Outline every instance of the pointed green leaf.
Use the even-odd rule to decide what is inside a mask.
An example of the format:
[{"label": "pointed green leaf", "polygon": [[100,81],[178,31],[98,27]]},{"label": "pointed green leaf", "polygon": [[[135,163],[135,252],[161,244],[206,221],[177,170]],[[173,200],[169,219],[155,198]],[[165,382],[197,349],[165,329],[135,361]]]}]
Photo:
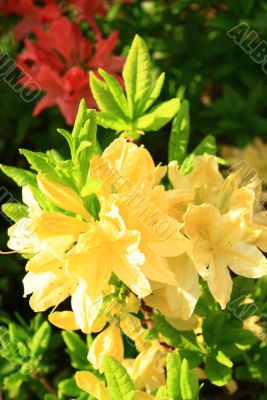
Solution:
[{"label": "pointed green leaf", "polygon": [[74,150],[74,141],[72,136],[67,130],[63,129],[59,129],[61,128],[57,129],[57,132],[61,134],[67,141],[68,142],[71,153],[71,156],[73,156]]},{"label": "pointed green leaf", "polygon": [[197,400],[198,398],[199,389],[198,380],[196,374],[189,369],[188,361],[185,358],[182,362],[181,369],[181,374],[180,378],[181,390],[182,399],[185,400]]},{"label": "pointed green leaf", "polygon": [[181,365],[181,358],[178,352],[176,351],[168,355],[167,360],[167,386],[168,394],[171,396],[172,400],[182,400],[181,393],[180,385]]},{"label": "pointed green leaf", "polygon": [[67,352],[69,355],[71,360],[71,364],[74,369],[79,370],[86,370],[88,369],[88,365],[87,356],[88,351],[86,343],[84,342],[78,334],[72,331],[63,331],[62,334],[65,343],[67,347]]},{"label": "pointed green leaf", "polygon": [[97,112],[97,120],[98,124],[105,128],[110,129],[117,131],[122,131],[126,129],[128,127],[127,126],[126,122],[121,119],[117,118],[112,112]]},{"label": "pointed green leaf", "polygon": [[124,79],[126,90],[130,115],[133,116],[134,114],[134,110],[137,110],[150,89],[151,83],[151,65],[149,53],[147,46],[143,39],[140,36],[136,35],[132,43],[124,68],[122,74]]},{"label": "pointed green leaf", "polygon": [[105,376],[107,380],[110,391],[110,396],[111,400],[134,400],[134,387],[133,383],[126,370],[115,358],[106,356],[104,357],[103,366]]},{"label": "pointed green leaf", "polygon": [[0,164],[0,167],[3,173],[16,182],[18,186],[35,185],[36,183],[36,176],[33,172],[27,171],[23,169],[15,167],[7,166]]},{"label": "pointed green leaf", "polygon": [[177,113],[180,107],[180,100],[175,98],[160,104],[152,108],[147,116],[151,115],[155,116],[155,121],[154,123],[150,125],[148,129],[152,131],[157,131],[169,122]]},{"label": "pointed green leaf", "polygon": [[98,71],[101,76],[105,81],[108,87],[114,98],[117,102],[125,116],[129,115],[128,114],[128,106],[127,101],[125,95],[121,86],[115,78],[110,74],[100,68]]},{"label": "pointed green leaf", "polygon": [[20,203],[6,203],[2,205],[2,209],[5,215],[7,215],[12,221],[16,222],[22,218],[27,218],[28,216],[28,207]]},{"label": "pointed green leaf", "polygon": [[99,108],[102,112],[110,112],[112,109],[112,113],[120,118],[124,118],[124,114],[122,110],[118,104],[116,99],[113,95],[113,94],[109,89],[108,85],[103,81],[97,78],[93,72],[91,72],[90,75],[90,85],[94,99],[95,99]]},{"label": "pointed green leaf", "polygon": [[82,99],[79,105],[79,107],[72,133],[72,137],[76,148],[79,146],[80,140],[80,134],[81,130],[85,123],[87,119],[87,112],[86,103],[84,99]]},{"label": "pointed green leaf", "polygon": [[145,111],[151,107],[158,98],[161,92],[165,79],[165,73],[163,72],[158,78],[147,100],[144,106],[144,111]]},{"label": "pointed green leaf", "polygon": [[216,155],[217,150],[215,137],[211,135],[207,135],[201,142],[194,150],[193,153],[196,155],[208,154],[212,155]]},{"label": "pointed green leaf", "polygon": [[180,166],[185,157],[189,138],[190,127],[189,112],[189,104],[187,100],[184,100],[181,105],[181,107],[178,113],[173,121],[170,135],[168,152],[168,156],[169,162],[176,160]]},{"label": "pointed green leaf", "polygon": [[137,126],[139,130],[146,130],[150,128],[155,122],[156,118],[156,115],[154,114],[147,114],[141,117],[137,120]]},{"label": "pointed green leaf", "polygon": [[51,329],[50,325],[46,320],[40,327],[34,335],[30,344],[31,351],[31,355],[34,357],[42,357],[43,355],[46,351],[50,341],[51,333]]}]

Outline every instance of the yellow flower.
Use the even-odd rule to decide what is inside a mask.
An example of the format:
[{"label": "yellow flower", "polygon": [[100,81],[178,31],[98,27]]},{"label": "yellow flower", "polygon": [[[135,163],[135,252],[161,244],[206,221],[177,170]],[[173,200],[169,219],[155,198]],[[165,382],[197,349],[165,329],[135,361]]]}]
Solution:
[{"label": "yellow flower", "polygon": [[168,216],[169,202],[164,187],[158,184],[165,171],[164,167],[155,167],[153,160],[147,150],[123,139],[117,139],[104,152],[102,156],[91,160],[91,177],[101,179],[105,185],[99,197],[101,204],[112,205],[116,206],[128,229],[139,231],[141,235],[140,248],[145,257],[142,270],[147,278],[170,284],[175,284],[175,278],[167,263],[166,257],[176,256],[183,253],[190,244],[179,231],[182,225]]},{"label": "yellow flower", "polygon": [[108,394],[108,390],[105,386],[104,382],[99,380],[95,375],[90,372],[86,371],[78,371],[80,372],[76,372],[75,377],[77,386],[81,389],[85,391],[98,400],[108,400],[109,398]]},{"label": "yellow flower", "polygon": [[198,281],[198,274],[190,258],[186,254],[180,255],[182,256],[168,258],[168,264],[170,269],[172,270],[175,277],[175,285],[161,285],[155,283],[157,282],[152,283],[152,287],[153,291],[151,295],[145,298],[146,305],[157,309],[166,316],[170,318],[188,320],[191,316],[193,312],[200,295]]},{"label": "yellow flower", "polygon": [[144,390],[149,392],[153,392],[155,390],[166,383],[164,367],[166,360],[166,350],[160,345],[156,342],[152,342],[151,346],[147,349],[138,354],[136,358],[130,362],[127,359],[123,364],[127,370],[137,390]]},{"label": "yellow flower", "polygon": [[56,205],[64,210],[67,210],[82,216],[85,220],[89,221],[93,219],[85,208],[81,199],[75,191],[70,188],[46,179],[42,176],[40,174],[37,178],[38,184],[40,189],[48,199]]},{"label": "yellow flower", "polygon": [[193,245],[191,256],[194,265],[198,272],[207,282],[210,290],[215,299],[219,302],[222,308],[225,308],[228,301],[229,301],[232,289],[232,281],[229,268],[234,272],[239,275],[250,278],[259,278],[267,273],[267,261],[261,252],[253,243],[258,233],[252,231],[253,226],[248,226],[247,219],[247,210],[240,208],[222,215],[213,205],[203,204],[199,206],[190,205],[184,217],[184,229],[185,233],[191,240]]},{"label": "yellow flower", "polygon": [[[98,400],[109,400],[109,392],[107,387],[106,389],[104,382],[99,379],[94,375],[90,372],[86,371],[80,371],[75,373],[75,377],[76,383],[78,387],[97,399]],[[149,394],[142,391],[136,390],[134,400],[152,400],[155,398]]]},{"label": "yellow flower", "polygon": [[[127,141],[126,139],[118,138],[112,142],[112,144],[105,149],[100,159],[109,162],[106,164],[102,162],[102,164],[94,167],[94,160],[91,164],[91,173],[95,173],[99,172],[101,176],[108,173],[108,165],[113,166],[113,173],[116,171],[121,178],[125,179],[135,186],[140,187],[146,190],[149,190],[160,182],[161,178],[166,174],[166,167],[156,167],[150,153],[142,146],[139,147],[133,143]],[[105,183],[111,184],[110,177],[108,176],[109,179],[105,179]]]},{"label": "yellow flower", "polygon": [[[266,180],[267,178],[267,144],[264,143],[261,138],[255,138],[252,143],[248,144],[242,149],[231,146],[222,146],[221,151],[222,156],[229,161],[232,167],[236,167],[237,165],[245,161],[247,163],[246,165],[243,163],[243,171],[246,172],[246,177],[251,176],[252,171],[257,173],[260,178]],[[250,174],[248,173],[250,169]]]},{"label": "yellow flower", "polygon": [[197,156],[194,161],[193,169],[188,175],[184,175],[180,170],[176,161],[171,162],[168,167],[168,175],[174,189],[169,191],[168,194],[169,199],[172,205],[171,215],[181,222],[183,221],[183,216],[186,211],[189,204],[192,203],[197,204],[208,203],[215,204],[217,200],[219,192],[223,184],[224,179],[219,170],[216,157],[212,156]]},{"label": "yellow flower", "polygon": [[98,299],[111,276],[112,271],[139,297],[143,297],[149,294],[151,291],[149,283],[141,269],[144,262],[144,257],[139,249],[140,235],[138,231],[128,230],[119,214],[119,210],[114,206],[101,211],[100,216],[100,220],[91,226],[89,230],[80,236],[74,248],[68,253],[66,257],[68,261],[67,268],[70,275],[78,277],[82,279],[86,282],[88,295],[94,300]]},{"label": "yellow flower", "polygon": [[111,325],[102,332],[94,339],[93,343],[90,348],[88,355],[88,360],[94,367],[96,369],[100,370],[100,372],[103,372],[102,365],[104,356],[111,356],[118,360],[118,361],[122,361],[124,354],[124,348],[120,330],[118,327]]}]

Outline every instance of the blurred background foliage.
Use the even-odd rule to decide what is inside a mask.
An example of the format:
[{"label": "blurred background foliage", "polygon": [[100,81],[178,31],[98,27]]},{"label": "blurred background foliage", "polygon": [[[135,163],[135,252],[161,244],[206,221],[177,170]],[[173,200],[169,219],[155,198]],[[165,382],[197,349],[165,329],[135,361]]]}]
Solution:
[{"label": "blurred background foliage", "polygon": [[[267,76],[253,60],[227,36],[227,31],[243,21],[258,33],[263,40],[267,38],[267,1],[263,0],[201,0],[197,1],[185,0],[134,0],[128,4],[115,3],[110,9],[106,17],[97,16],[97,20],[106,36],[115,29],[120,31],[120,39],[116,50],[117,54],[126,55],[135,33],[140,34],[148,44],[154,63],[154,74],[166,71],[166,81],[160,100],[166,100],[178,94],[189,100],[191,133],[190,143],[191,149],[208,134],[213,134],[220,143],[243,146],[257,136],[267,139]],[[18,147],[41,151],[54,148],[64,153],[68,150],[63,138],[56,134],[57,127],[66,128],[64,120],[57,108],[46,110],[37,118],[32,117],[33,103],[26,103],[0,78],[0,163],[23,167],[27,165],[18,154]],[[15,312],[24,315],[26,322],[18,321],[20,331],[25,330],[22,341],[27,346],[31,347],[32,334],[43,325],[40,316],[28,326],[34,314],[30,309],[27,301],[22,298],[23,291],[21,282],[24,274],[23,260],[17,255],[12,257],[0,256],[0,322],[8,324],[12,318],[16,320]],[[70,377],[69,360],[63,351],[64,344],[58,330],[53,330],[53,337],[47,354],[39,354],[40,359],[44,357],[38,377],[29,377],[27,382],[16,380],[27,385],[30,391],[19,393],[19,382],[17,392],[10,392],[7,398],[18,398],[22,400],[42,398],[47,391],[41,375],[45,374],[56,383]],[[167,163],[167,148],[170,126],[166,126],[158,133],[149,133],[141,139],[152,153],[157,162]],[[12,28],[18,19],[14,16],[0,16],[0,48],[15,58],[22,44],[17,42],[12,32]],[[264,365],[263,356],[255,360],[253,369],[248,367],[257,353],[250,349],[246,354],[247,365],[240,364],[238,371],[240,380],[262,380],[267,382],[267,365]],[[255,301],[259,301],[263,310],[266,297],[265,285],[253,286]],[[1,183],[15,198],[20,199],[20,193],[7,177],[1,174]],[[2,250],[6,247],[6,230],[9,224],[1,215],[1,227],[0,244]],[[99,128],[99,139],[103,147],[113,138],[113,134]],[[65,399],[64,390],[74,397],[73,381],[60,385]],[[76,338],[72,337],[67,340],[73,367],[77,357],[71,344]],[[262,386],[258,383],[255,387],[256,399],[266,399]],[[3,375],[10,367],[0,356],[0,370]],[[44,341],[51,334],[50,330],[43,328]],[[80,354],[80,359],[75,363],[81,366],[85,356]],[[13,383],[6,381],[5,385],[14,389]],[[56,372],[56,365],[61,365],[61,370]],[[212,393],[208,385],[206,391]]]}]

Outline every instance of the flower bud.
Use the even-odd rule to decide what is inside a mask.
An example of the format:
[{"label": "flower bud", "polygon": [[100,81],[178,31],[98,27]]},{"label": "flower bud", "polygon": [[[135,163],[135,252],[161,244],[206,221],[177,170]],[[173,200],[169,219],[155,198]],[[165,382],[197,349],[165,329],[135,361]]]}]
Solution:
[{"label": "flower bud", "polygon": [[48,180],[42,176],[38,176],[37,181],[38,181],[38,185],[40,189],[45,195],[48,199],[56,205],[64,210],[67,210],[80,215],[88,221],[92,219],[91,215],[88,212],[85,208],[81,199],[75,191],[70,188],[49,180]]}]

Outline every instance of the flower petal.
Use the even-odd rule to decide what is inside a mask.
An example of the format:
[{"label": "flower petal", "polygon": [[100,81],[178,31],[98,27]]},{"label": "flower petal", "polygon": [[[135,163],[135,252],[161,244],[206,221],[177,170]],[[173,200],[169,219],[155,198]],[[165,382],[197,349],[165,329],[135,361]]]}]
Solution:
[{"label": "flower petal", "polygon": [[241,243],[237,243],[232,246],[230,252],[225,254],[225,255],[228,260],[229,266],[233,272],[239,275],[249,278],[258,278],[263,276],[267,274],[267,261],[262,253],[255,245]]},{"label": "flower petal", "polygon": [[208,286],[213,296],[220,304],[222,309],[225,309],[228,302],[229,302],[232,290],[232,285],[233,285],[230,273],[227,266],[227,261],[222,257],[214,257],[210,263],[209,268],[209,274],[207,280]]}]

